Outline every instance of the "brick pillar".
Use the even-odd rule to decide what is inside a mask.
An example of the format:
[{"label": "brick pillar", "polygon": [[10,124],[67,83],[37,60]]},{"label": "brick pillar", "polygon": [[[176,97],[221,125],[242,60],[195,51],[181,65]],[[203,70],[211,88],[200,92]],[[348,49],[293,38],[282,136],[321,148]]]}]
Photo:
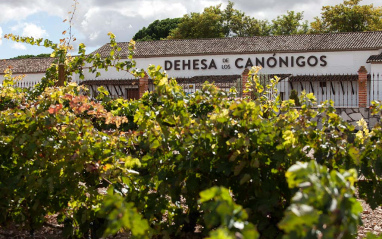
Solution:
[{"label": "brick pillar", "polygon": [[367,100],[368,96],[367,95],[367,71],[365,67],[366,66],[361,66],[359,70],[358,71],[358,92],[359,108],[367,108]]},{"label": "brick pillar", "polygon": [[248,81],[249,71],[249,70],[247,67],[242,73],[241,77],[242,79],[241,91],[242,91],[241,93],[243,98],[246,97],[250,97],[251,95],[251,93],[250,92],[244,93],[245,88],[246,90],[246,85]]},{"label": "brick pillar", "polygon": [[139,98],[142,98],[143,94],[147,91],[148,91],[148,76],[146,72],[145,71],[145,76],[141,78],[139,78]]}]

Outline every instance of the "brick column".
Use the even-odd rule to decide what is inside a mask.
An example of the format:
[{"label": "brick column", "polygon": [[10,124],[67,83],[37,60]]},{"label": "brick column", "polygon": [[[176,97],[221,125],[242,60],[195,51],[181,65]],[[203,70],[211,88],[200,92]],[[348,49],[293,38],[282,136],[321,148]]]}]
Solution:
[{"label": "brick column", "polygon": [[368,99],[367,92],[367,71],[365,67],[366,66],[361,66],[359,70],[358,71],[358,94],[359,108],[367,108],[367,97]]},{"label": "brick column", "polygon": [[246,85],[248,81],[249,71],[249,70],[247,67],[242,73],[241,77],[242,81],[241,84],[242,82],[241,89],[242,87],[241,92],[243,98],[246,97],[250,97],[251,95],[251,93],[250,92],[244,93],[245,88],[246,90]]},{"label": "brick column", "polygon": [[139,78],[139,98],[142,98],[143,94],[147,91],[148,91],[148,76],[146,72],[145,71],[145,76],[141,78]]}]

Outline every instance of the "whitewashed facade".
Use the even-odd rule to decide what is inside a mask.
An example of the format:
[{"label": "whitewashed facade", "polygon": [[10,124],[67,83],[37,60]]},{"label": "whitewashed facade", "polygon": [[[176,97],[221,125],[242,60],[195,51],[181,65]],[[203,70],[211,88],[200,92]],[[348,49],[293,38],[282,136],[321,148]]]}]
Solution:
[{"label": "whitewashed facade", "polygon": [[[363,65],[369,75],[368,82],[368,105],[373,100],[382,100],[382,37],[382,32],[362,32],[360,33],[348,33],[282,36],[209,39],[195,39],[141,42],[137,42],[134,56],[138,68],[146,69],[150,64],[159,65],[172,77],[178,78],[207,77],[230,76],[240,78],[244,69],[257,65],[263,66],[260,74],[270,76],[282,76],[282,80],[278,87],[284,99],[288,98],[291,90],[295,89],[299,94],[303,90],[314,93],[319,101],[332,99],[337,107],[359,107],[358,94],[358,82],[356,77],[359,70]],[[88,72],[85,66],[84,73],[86,82],[101,81],[114,96],[126,96],[126,92],[133,88],[140,88],[135,84],[131,84],[133,77],[129,72],[119,72],[112,68],[107,71],[101,71],[101,76],[97,77],[93,74]],[[43,75],[42,69],[47,66],[47,62],[39,61],[40,67],[29,69],[24,68],[33,65],[30,61],[23,67],[22,60],[18,62],[9,60],[8,63],[16,64],[14,74],[26,74],[24,82],[28,85],[39,80]],[[98,53],[102,56],[108,56],[110,51],[110,44],[106,44],[92,54]],[[122,60],[126,60],[128,43],[117,43],[122,49]],[[194,83],[185,84],[187,92],[191,92],[197,88]],[[73,76],[74,81],[78,81],[78,76]],[[3,68],[7,65],[1,63],[0,67]],[[126,85],[120,82],[127,81]],[[307,78],[299,76],[312,76]]]}]

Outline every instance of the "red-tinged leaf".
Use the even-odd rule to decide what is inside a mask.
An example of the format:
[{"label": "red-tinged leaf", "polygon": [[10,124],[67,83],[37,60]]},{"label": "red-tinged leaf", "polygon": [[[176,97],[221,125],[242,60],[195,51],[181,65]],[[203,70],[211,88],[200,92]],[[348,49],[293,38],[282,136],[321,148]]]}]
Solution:
[{"label": "red-tinged leaf", "polygon": [[51,106],[48,111],[50,114],[55,114],[64,107],[63,106],[62,104],[56,104],[58,105]]}]

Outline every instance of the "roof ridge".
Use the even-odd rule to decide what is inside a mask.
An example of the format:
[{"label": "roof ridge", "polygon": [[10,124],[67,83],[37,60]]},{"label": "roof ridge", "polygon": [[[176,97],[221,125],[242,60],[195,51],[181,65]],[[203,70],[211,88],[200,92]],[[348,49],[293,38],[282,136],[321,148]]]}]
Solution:
[{"label": "roof ridge", "polygon": [[[331,35],[335,35],[352,34],[356,34],[377,33],[382,33],[382,29],[381,31],[372,31],[354,32],[350,32],[322,33],[299,34],[283,35],[278,35],[258,36],[235,36],[231,37],[211,38],[196,38],[176,39],[164,39],[160,40],[140,41],[135,41],[137,45],[137,43],[144,43],[161,42],[182,41],[192,41],[199,40],[203,41],[208,40],[223,40],[232,39],[259,38],[276,37],[274,38],[283,37],[306,36],[312,36]],[[128,44],[131,42],[129,41],[120,41],[122,42],[117,42],[117,44]],[[109,45],[109,43],[105,43],[100,47],[98,49],[105,46]]]},{"label": "roof ridge", "polygon": [[[381,31],[373,31],[353,32],[339,32],[333,33],[335,32],[321,33],[300,34],[283,35],[279,35],[251,36],[240,36],[226,37],[216,38],[218,37],[212,38],[196,38],[176,39],[165,39],[161,40],[141,41],[136,41],[136,43],[148,42],[177,41],[185,41],[206,40],[216,40],[231,39],[235,39],[256,38],[261,38],[276,37],[276,38],[280,37],[284,37],[305,36],[310,36],[331,35],[335,35],[352,34],[356,34],[377,33],[382,33],[382,29]],[[120,43],[130,43],[128,42],[117,42]]]},{"label": "roof ridge", "polygon": [[[137,42],[134,55],[135,58],[144,57],[177,56],[206,55],[227,54],[245,54],[250,53],[254,54],[278,52],[304,52],[311,51],[315,52],[334,51],[340,51],[371,50],[382,49],[382,31],[367,31],[365,32],[351,32],[306,34],[284,35],[240,37],[218,38],[182,39],[175,39]],[[92,52],[92,54],[100,53],[103,57],[109,55],[111,48],[107,43],[100,48]],[[128,42],[117,42],[122,49],[121,55],[128,53]]]},{"label": "roof ridge", "polygon": [[41,59],[55,59],[55,57],[32,57],[30,58],[25,58],[9,59],[0,59],[0,61],[14,61],[21,60],[25,60],[34,59],[32,60]]}]

